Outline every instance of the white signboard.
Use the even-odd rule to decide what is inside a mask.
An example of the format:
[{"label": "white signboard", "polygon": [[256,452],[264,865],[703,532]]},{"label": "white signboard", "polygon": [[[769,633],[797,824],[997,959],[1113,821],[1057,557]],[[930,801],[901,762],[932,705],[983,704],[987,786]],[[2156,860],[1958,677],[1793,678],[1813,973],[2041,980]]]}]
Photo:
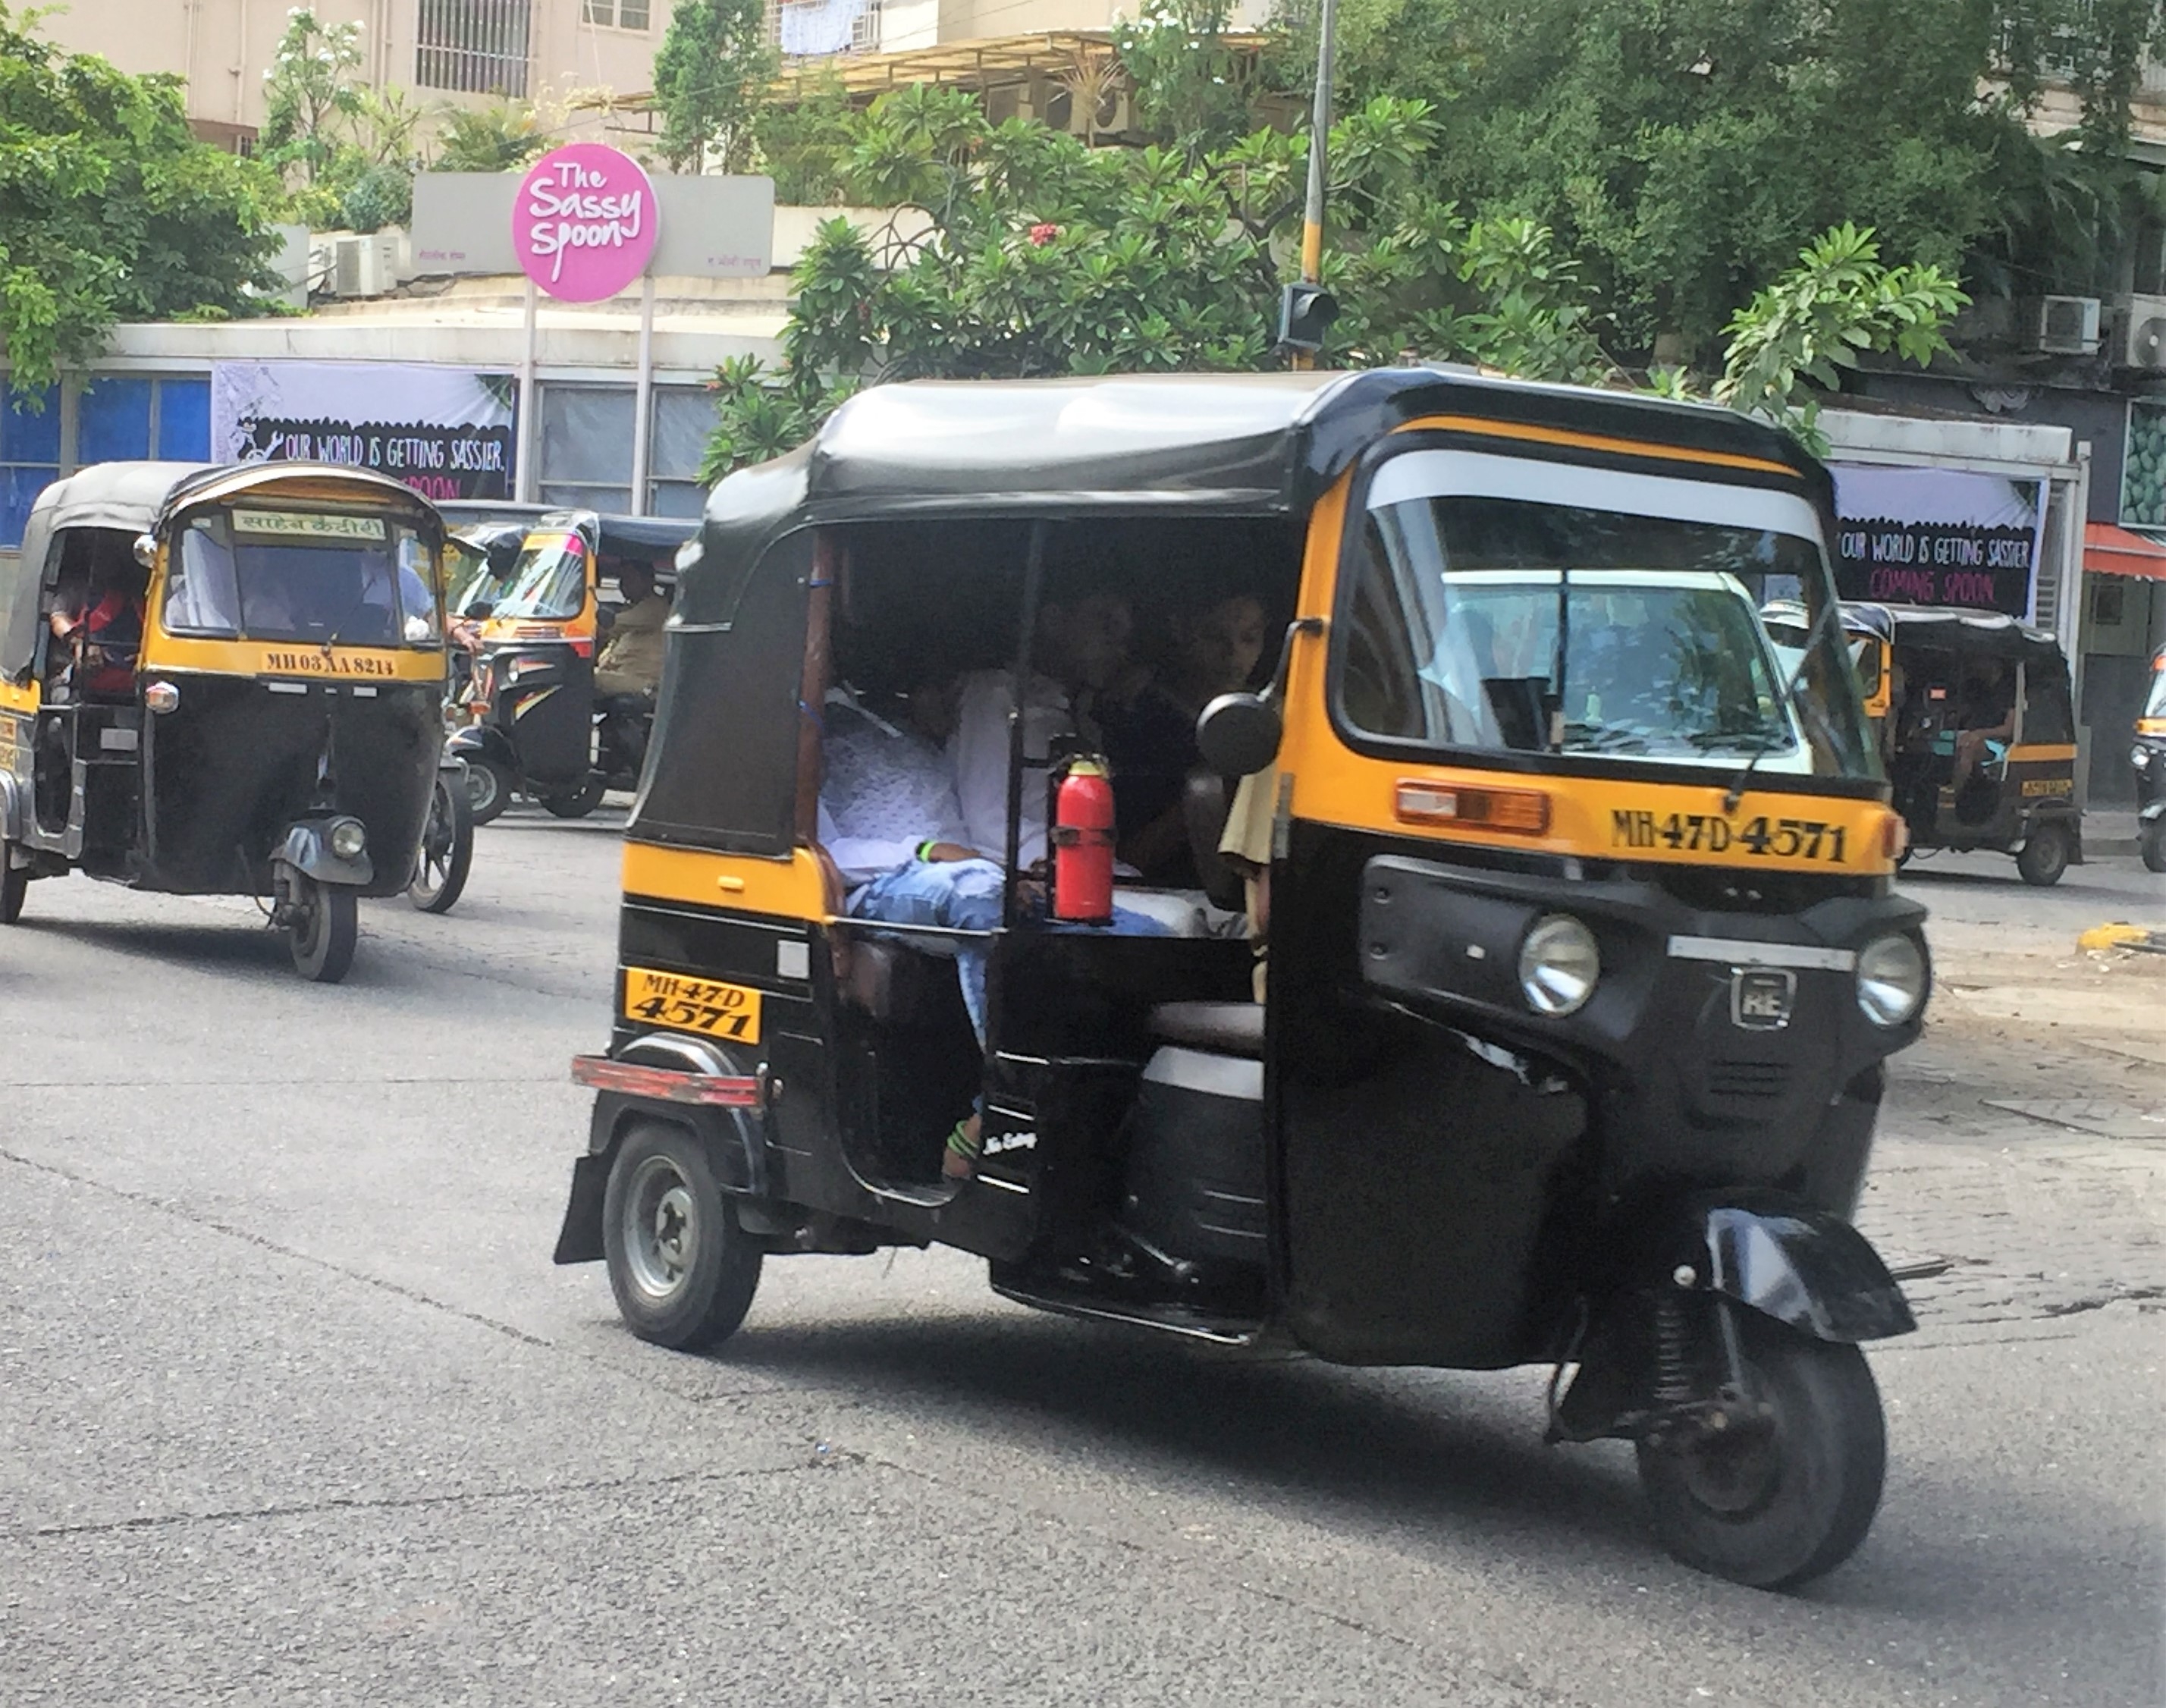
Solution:
[{"label": "white signboard", "polygon": [[[660,210],[659,236],[648,270],[655,275],[705,278],[763,277],[771,269],[774,243],[774,180],[758,177],[657,176],[652,178]],[[431,173],[416,177],[409,238],[415,268],[422,275],[517,274],[521,271],[513,241],[513,212],[520,173]]]},{"label": "white signboard", "polygon": [[402,482],[431,499],[505,499],[512,491],[515,384],[511,378],[454,368],[363,362],[224,362],[213,365],[210,443],[214,459],[235,461],[314,460],[369,469]]}]

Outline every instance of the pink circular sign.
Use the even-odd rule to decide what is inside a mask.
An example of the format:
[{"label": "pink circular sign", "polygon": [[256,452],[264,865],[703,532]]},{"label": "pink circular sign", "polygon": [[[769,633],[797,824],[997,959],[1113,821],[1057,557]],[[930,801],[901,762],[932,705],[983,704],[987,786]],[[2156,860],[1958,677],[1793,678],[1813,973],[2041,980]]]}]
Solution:
[{"label": "pink circular sign", "polygon": [[567,301],[590,302],[612,296],[642,276],[652,256],[658,230],[657,199],[651,180],[638,162],[614,148],[594,143],[575,143],[556,149],[536,161],[522,180],[513,209],[513,241],[523,272],[547,295]]}]

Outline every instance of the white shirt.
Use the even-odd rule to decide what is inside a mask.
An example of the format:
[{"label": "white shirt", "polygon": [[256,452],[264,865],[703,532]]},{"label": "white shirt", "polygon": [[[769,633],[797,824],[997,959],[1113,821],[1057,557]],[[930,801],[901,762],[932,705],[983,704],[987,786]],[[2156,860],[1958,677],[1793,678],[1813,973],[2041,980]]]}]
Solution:
[{"label": "white shirt", "polygon": [[929,741],[875,717],[858,705],[845,690],[831,691],[825,711],[824,777],[818,807],[818,835],[851,891],[911,863],[921,842],[969,843],[946,759]]},{"label": "white shirt", "polygon": [[[956,730],[947,748],[965,832],[959,839],[996,861],[1006,859],[1010,716],[1014,707],[1011,672],[998,670],[971,674],[962,683]],[[1023,751],[1028,759],[1044,761],[1054,740],[1075,731],[1075,721],[1066,691],[1049,678],[1033,675],[1023,706]],[[1027,769],[1022,775],[1017,860],[1026,869],[1046,856],[1047,775],[1043,769]]]}]

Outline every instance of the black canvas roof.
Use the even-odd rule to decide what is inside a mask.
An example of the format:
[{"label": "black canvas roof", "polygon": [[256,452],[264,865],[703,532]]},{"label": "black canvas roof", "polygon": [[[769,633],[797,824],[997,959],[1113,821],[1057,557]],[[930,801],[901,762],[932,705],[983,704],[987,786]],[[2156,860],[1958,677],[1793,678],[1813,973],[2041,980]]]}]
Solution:
[{"label": "black canvas roof", "polygon": [[1026,381],[914,382],[869,388],[838,409],[811,442],[782,458],[734,473],[716,486],[707,505],[699,563],[687,566],[683,621],[725,621],[736,590],[769,538],[795,525],[905,515],[1071,514],[1116,507],[1258,514],[1302,510],[1367,447],[1388,431],[1423,415],[1454,415],[1578,434],[1590,439],[1655,443],[1772,463],[1793,472],[1823,507],[1831,502],[1826,474],[1787,434],[1727,410],[1624,393],[1498,379],[1458,368],[1399,368],[1361,372],[1106,376]]}]

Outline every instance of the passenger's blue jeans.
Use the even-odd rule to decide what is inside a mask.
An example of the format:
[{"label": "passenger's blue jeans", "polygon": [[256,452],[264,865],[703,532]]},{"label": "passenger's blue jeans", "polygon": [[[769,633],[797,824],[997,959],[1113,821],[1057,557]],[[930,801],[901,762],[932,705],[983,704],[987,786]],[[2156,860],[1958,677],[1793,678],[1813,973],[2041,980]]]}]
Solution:
[{"label": "passenger's blue jeans", "polygon": [[[863,886],[849,897],[848,912],[856,918],[959,930],[993,931],[1001,926],[1005,873],[998,863],[983,859],[954,862],[915,862],[885,874]],[[981,1049],[986,1038],[987,950],[983,944],[959,941],[953,945],[965,1006]],[[1098,930],[1125,935],[1168,935],[1168,928],[1158,920],[1126,908],[1116,907],[1112,923],[1096,928],[1043,919],[1040,928],[1065,931]]]}]

